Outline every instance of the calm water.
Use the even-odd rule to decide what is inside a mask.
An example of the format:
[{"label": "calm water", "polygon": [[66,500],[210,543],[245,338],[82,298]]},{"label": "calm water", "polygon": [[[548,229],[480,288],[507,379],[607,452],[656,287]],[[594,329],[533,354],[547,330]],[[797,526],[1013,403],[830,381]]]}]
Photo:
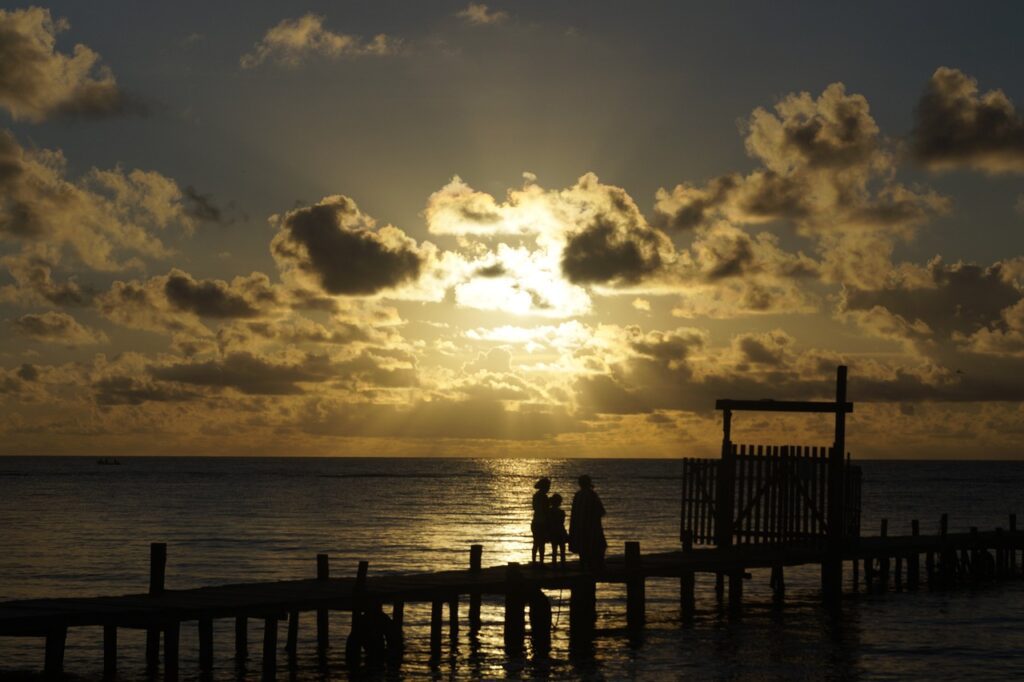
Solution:
[{"label": "calm water", "polygon": [[[371,574],[460,567],[467,563],[469,544],[484,544],[484,564],[529,560],[529,503],[534,479],[550,475],[554,490],[571,500],[576,475],[590,472],[609,512],[605,528],[613,551],[620,552],[624,540],[639,540],[645,552],[678,547],[679,465],[674,461],[596,460],[245,459],[123,459],[121,467],[101,467],[88,458],[1,458],[0,463],[0,600],[47,596],[82,596],[145,590],[148,584],[148,543],[168,542],[167,587],[182,588],[216,583],[313,577],[317,552],[329,552],[333,574],[354,573],[358,560],[369,559]],[[741,618],[730,618],[715,604],[711,582],[698,579],[698,617],[692,628],[679,626],[677,585],[674,580],[648,582],[648,625],[643,643],[631,646],[624,634],[624,593],[615,587],[599,586],[599,635],[593,660],[575,661],[567,656],[567,593],[551,592],[556,625],[550,661],[508,661],[501,650],[501,604],[485,602],[483,631],[473,642],[464,626],[456,647],[435,670],[427,664],[429,605],[406,605],[407,654],[400,670],[387,673],[392,680],[432,675],[439,678],[742,679],[1024,679],[1024,582],[947,594],[891,594],[846,600],[840,626],[818,608],[816,571],[787,573],[787,604],[782,610],[771,608],[767,574],[755,571],[744,592],[748,605]],[[907,532],[912,518],[920,518],[923,533],[935,532],[941,512],[949,512],[951,531],[1002,526],[1024,493],[1024,463],[866,462],[864,466],[864,534],[874,534],[882,517],[888,517],[892,534]],[[347,615],[332,615],[333,647],[326,672],[317,667],[312,619],[306,615],[300,633],[299,671],[290,678],[282,655],[280,680],[346,679],[349,674],[342,659]],[[215,680],[251,679],[259,671],[257,623],[251,623],[249,672],[237,672],[232,657],[233,621],[215,622]],[[103,663],[99,629],[70,630],[65,667],[82,679],[98,678]],[[43,651],[40,639],[0,638],[0,679],[41,668]],[[144,679],[144,634],[123,630],[119,636],[122,679]],[[181,679],[198,679],[195,627],[182,627]]]}]

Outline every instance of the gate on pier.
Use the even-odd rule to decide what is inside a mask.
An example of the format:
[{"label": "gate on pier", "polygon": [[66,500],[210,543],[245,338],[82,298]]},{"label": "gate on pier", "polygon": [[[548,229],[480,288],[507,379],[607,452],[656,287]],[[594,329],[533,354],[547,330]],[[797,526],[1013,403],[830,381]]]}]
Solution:
[{"label": "gate on pier", "polygon": [[[732,483],[732,544],[792,543],[821,544],[828,536],[828,470],[831,447],[731,444],[735,470]],[[721,461],[686,457],[683,461],[682,486],[682,530],[691,530],[695,544],[716,544],[717,501]],[[844,461],[843,536],[859,537],[860,519],[861,468]]]},{"label": "gate on pier", "polygon": [[[842,556],[848,541],[859,536],[861,488],[861,469],[850,463],[845,447],[845,420],[854,407],[846,398],[847,367],[837,368],[835,402],[718,399],[715,408],[723,412],[722,456],[719,460],[683,459],[681,537],[684,547],[689,542],[729,547],[738,544],[808,544],[820,547],[823,552],[822,586],[827,595],[837,595],[841,592]],[[733,411],[747,411],[834,414],[836,437],[830,446],[820,447],[735,444],[730,437]]]}]

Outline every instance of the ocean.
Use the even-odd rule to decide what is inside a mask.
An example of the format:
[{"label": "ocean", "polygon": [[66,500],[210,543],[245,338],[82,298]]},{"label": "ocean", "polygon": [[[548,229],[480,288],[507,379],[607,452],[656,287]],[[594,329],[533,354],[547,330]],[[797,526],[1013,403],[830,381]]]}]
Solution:
[{"label": "ocean", "polygon": [[[569,505],[578,474],[590,473],[608,512],[605,525],[611,552],[621,553],[624,541],[637,540],[644,552],[678,549],[680,501],[680,462],[670,460],[191,458],[121,458],[122,466],[97,466],[95,458],[13,458],[0,458],[0,600],[145,592],[148,585],[149,542],[168,543],[167,588],[183,588],[222,583],[314,577],[316,553],[329,553],[332,575],[354,574],[359,560],[369,560],[370,575],[465,567],[471,543],[484,545],[484,565],[529,561],[532,486],[537,477],[548,476]],[[890,593],[844,599],[841,619],[833,619],[820,607],[817,568],[787,571],[786,604],[773,607],[766,571],[754,571],[745,588],[743,614],[733,617],[714,599],[712,578],[698,577],[697,617],[690,626],[679,623],[677,580],[649,580],[647,587],[647,625],[641,642],[626,637],[624,589],[598,585],[598,638],[593,658],[576,660],[568,655],[568,593],[550,592],[555,624],[551,657],[509,661],[502,651],[502,603],[484,600],[480,635],[472,640],[467,626],[450,652],[447,641],[438,667],[428,664],[429,604],[406,604],[406,654],[400,667],[384,671],[386,679],[738,679],[1024,679],[1024,581],[943,593]],[[909,533],[911,519],[920,519],[922,534],[936,533],[941,513],[949,513],[951,531],[1006,526],[1009,512],[1024,512],[1024,462],[864,461],[862,535],[877,534],[881,518],[888,518],[890,535]],[[183,625],[180,679],[236,680],[259,678],[259,631],[251,621],[249,667],[238,671],[233,658],[233,621],[215,621],[215,671],[200,677],[195,625]],[[326,669],[318,664],[311,616],[301,621],[298,668],[290,672],[282,654],[278,679],[301,680],[349,679],[343,652],[348,615],[332,613],[332,645]],[[100,628],[70,629],[65,664],[71,679],[99,679],[103,668]],[[0,679],[24,677],[42,669],[42,639],[0,637]],[[119,680],[145,679],[143,632],[123,629],[119,634]]]}]

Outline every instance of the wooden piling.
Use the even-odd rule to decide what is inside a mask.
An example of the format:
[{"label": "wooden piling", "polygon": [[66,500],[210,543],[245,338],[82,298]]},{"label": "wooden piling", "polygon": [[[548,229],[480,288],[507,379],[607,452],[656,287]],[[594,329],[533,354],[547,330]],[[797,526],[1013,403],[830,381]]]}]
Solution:
[{"label": "wooden piling", "polygon": [[[392,617],[393,629],[395,637],[394,648],[395,652],[400,651],[404,641],[404,601],[394,601],[392,609]],[[389,641],[389,647],[393,644]]]},{"label": "wooden piling", "polygon": [[293,610],[288,613],[288,621],[286,645],[286,651],[290,663],[293,662],[297,655],[299,620],[300,616],[299,611]]},{"label": "wooden piling", "polygon": [[[166,543],[150,543],[150,552],[149,595],[154,596],[162,594],[165,588],[165,579],[167,552]],[[148,668],[155,669],[159,663],[159,653],[161,632],[157,626],[151,626],[147,629],[146,662]]]},{"label": "wooden piling", "polygon": [[[479,591],[473,589],[469,596],[468,619],[471,632],[479,629],[481,625],[481,595]],[[477,573],[482,569],[482,558],[483,546],[479,544],[473,544],[470,548],[470,572]]]},{"label": "wooden piling", "polygon": [[[695,607],[695,573],[691,570],[683,570],[680,576],[680,609],[683,620],[687,621],[693,618]],[[682,539],[682,546],[683,552],[688,553],[693,551],[693,531],[688,529],[683,532]]]},{"label": "wooden piling", "polygon": [[506,652],[510,655],[518,655],[522,650],[524,645],[525,629],[524,599],[521,570],[517,562],[509,562],[506,569],[505,582],[504,635],[504,643]]},{"label": "wooden piling", "polygon": [[[883,592],[888,589],[888,583],[890,563],[890,559],[888,553],[884,553],[878,557],[879,567],[878,583],[879,591]],[[882,518],[880,528],[880,536],[883,538],[887,537],[888,523],[888,519]]]},{"label": "wooden piling", "polygon": [[627,597],[627,627],[631,630],[639,630],[643,628],[645,620],[645,583],[642,573],[642,563],[640,549],[640,543],[635,541],[625,542],[625,563],[627,570],[633,574],[626,581]]},{"label": "wooden piling", "polygon": [[532,648],[534,656],[545,656],[551,651],[551,638],[552,622],[550,601],[540,588],[531,589],[528,601],[529,605],[530,635]]},{"label": "wooden piling", "polygon": [[[329,612],[326,608],[317,609],[316,615],[317,631],[317,646],[320,656],[324,656],[329,646]],[[329,562],[329,556],[325,553],[321,553],[316,556],[317,566],[316,576],[318,581],[328,581],[330,573]]]},{"label": "wooden piling", "polygon": [[267,616],[264,621],[264,634],[262,656],[262,671],[264,678],[276,671],[277,663],[278,619],[276,616]]},{"label": "wooden piling", "polygon": [[67,626],[55,627],[47,631],[45,643],[44,675],[48,677],[55,677],[63,675],[63,670],[67,630]]},{"label": "wooden piling", "polygon": [[839,603],[841,596],[842,574],[842,560],[845,532],[843,520],[844,516],[845,470],[845,427],[847,388],[847,366],[841,365],[837,367],[836,388],[835,435],[833,447],[829,454],[828,475],[827,523],[828,531],[826,554],[822,567],[822,591],[826,601],[834,605]]},{"label": "wooden piling", "polygon": [[742,606],[744,571],[742,568],[729,573],[729,606],[731,611],[738,612]]},{"label": "wooden piling", "polygon": [[593,640],[596,617],[596,582],[590,577],[581,577],[574,582],[571,588],[570,597],[569,619],[570,625],[570,645],[587,647]]},{"label": "wooden piling", "polygon": [[[919,561],[919,552],[915,549],[907,556],[907,587],[911,590],[916,590],[919,586],[919,574],[920,570]],[[915,519],[911,523],[911,533],[912,537],[918,537],[920,534],[920,528],[919,521]]]},{"label": "wooden piling", "polygon": [[104,678],[110,679],[116,676],[117,672],[117,627],[114,625],[105,625],[103,631],[103,647],[104,651],[103,664],[103,670]]},{"label": "wooden piling", "polygon": [[212,619],[207,616],[202,616],[198,622],[199,656],[199,666],[202,671],[209,671],[213,669],[213,632]]},{"label": "wooden piling", "polygon": [[248,620],[246,616],[237,616],[235,619],[235,654],[236,662],[240,663],[245,661],[248,656]]},{"label": "wooden piling", "polygon": [[448,601],[449,613],[449,635],[450,639],[455,640],[457,639],[459,630],[459,619],[458,615],[459,609],[459,599],[457,594],[453,594]]},{"label": "wooden piling", "polygon": [[173,672],[179,670],[180,646],[180,622],[173,620],[167,623],[164,628],[164,668],[165,672]]},{"label": "wooden piling", "polygon": [[436,599],[432,601],[431,610],[430,641],[430,661],[435,663],[439,661],[441,656],[442,635],[443,608],[444,602],[440,599]]},{"label": "wooden piling", "polygon": [[785,589],[784,566],[780,563],[772,566],[770,580],[770,584],[773,594],[773,600],[776,604],[780,604],[784,601]]}]

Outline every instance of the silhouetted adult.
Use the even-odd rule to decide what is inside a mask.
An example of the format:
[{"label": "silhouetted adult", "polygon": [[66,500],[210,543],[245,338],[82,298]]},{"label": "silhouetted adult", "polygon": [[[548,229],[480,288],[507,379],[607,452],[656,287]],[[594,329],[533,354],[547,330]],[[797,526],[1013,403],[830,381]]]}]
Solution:
[{"label": "silhouetted adult", "polygon": [[531,523],[531,528],[533,539],[531,558],[531,563],[537,563],[539,556],[539,563],[544,564],[545,548],[548,537],[548,517],[549,503],[547,494],[550,489],[550,478],[544,477],[535,482],[534,487],[537,491],[532,498],[533,517]]},{"label": "silhouetted adult", "polygon": [[578,478],[579,489],[575,495],[572,503],[569,534],[570,550],[579,554],[581,567],[586,570],[598,570],[603,568],[605,552],[607,545],[603,530],[602,518],[605,514],[605,510],[599,497],[594,490],[590,475],[583,475]]}]

